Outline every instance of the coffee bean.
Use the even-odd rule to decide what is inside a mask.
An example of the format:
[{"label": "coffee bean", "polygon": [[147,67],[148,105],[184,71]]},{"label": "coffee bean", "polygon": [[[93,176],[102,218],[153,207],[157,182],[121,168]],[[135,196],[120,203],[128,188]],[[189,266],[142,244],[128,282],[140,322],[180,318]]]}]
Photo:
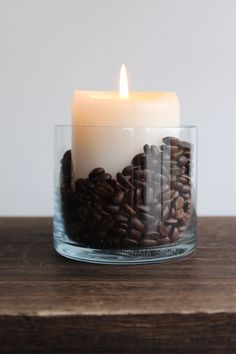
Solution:
[{"label": "coffee bean", "polygon": [[145,213],[141,213],[143,214],[140,214],[140,217],[146,222],[150,223],[150,224],[154,222],[155,221],[155,217],[153,215]]},{"label": "coffee bean", "polygon": [[189,181],[187,178],[182,175],[182,176],[179,177],[179,181],[183,184],[187,184]]},{"label": "coffee bean", "polygon": [[178,222],[178,220],[174,218],[170,218],[165,221],[165,222],[170,225],[176,225]]},{"label": "coffee bean", "polygon": [[176,190],[171,190],[171,196],[174,200],[175,199],[179,197],[179,192]]},{"label": "coffee bean", "polygon": [[106,211],[112,214],[118,214],[120,210],[120,206],[112,204],[105,204],[104,207],[105,211]]},{"label": "coffee bean", "polygon": [[170,238],[168,237],[164,237],[157,240],[157,245],[165,245],[170,243]]},{"label": "coffee bean", "polygon": [[178,229],[179,231],[180,232],[184,232],[186,230],[186,226],[185,225],[181,225],[181,227],[180,225]]},{"label": "coffee bean", "polygon": [[103,168],[99,167],[98,167],[94,169],[89,173],[89,179],[92,180],[96,180],[102,175],[106,172],[105,171]]},{"label": "coffee bean", "polygon": [[97,186],[95,189],[95,190],[97,193],[98,194],[102,197],[108,198],[112,196],[113,194],[114,193],[109,190],[104,186]]},{"label": "coffee bean", "polygon": [[185,213],[183,209],[181,208],[177,210],[176,214],[176,218],[179,220],[180,220],[184,217]]},{"label": "coffee bean", "polygon": [[143,151],[144,149],[145,154],[150,154],[151,150],[150,146],[147,144],[146,143],[143,147]]},{"label": "coffee bean", "polygon": [[157,241],[152,239],[144,239],[140,241],[140,245],[144,247],[153,247],[157,245]]},{"label": "coffee bean", "polygon": [[124,203],[123,206],[124,210],[129,214],[132,215],[136,215],[136,213],[134,209],[129,205],[126,203]]},{"label": "coffee bean", "polygon": [[142,166],[140,167],[145,168],[146,162],[147,161],[146,154],[142,153],[140,153],[136,155],[135,156],[132,160],[132,164],[136,166]]},{"label": "coffee bean", "polygon": [[136,177],[137,178],[145,178],[149,176],[150,175],[150,171],[149,169],[146,169],[142,170],[134,170],[134,174]]},{"label": "coffee bean", "polygon": [[127,223],[128,222],[128,218],[125,216],[121,214],[118,214],[114,216],[114,219],[122,223]]},{"label": "coffee bean", "polygon": [[156,232],[149,231],[151,232],[146,232],[144,235],[144,237],[145,239],[156,240],[160,238],[160,236],[161,238],[160,233]]},{"label": "coffee bean", "polygon": [[113,228],[111,232],[116,236],[118,236],[122,238],[126,237],[128,234],[127,230],[123,228]]},{"label": "coffee bean", "polygon": [[174,242],[178,240],[179,238],[179,231],[177,227],[174,227],[171,237],[171,241]]},{"label": "coffee bean", "polygon": [[163,143],[167,145],[178,145],[179,141],[179,139],[175,137],[166,137],[162,139]]},{"label": "coffee bean", "polygon": [[160,156],[160,153],[158,147],[154,145],[151,145],[151,154],[153,158],[158,160]]},{"label": "coffee bean", "polygon": [[122,190],[120,190],[116,192],[113,196],[111,200],[112,203],[118,205],[122,204],[123,201],[125,196],[125,192]]},{"label": "coffee bean", "polygon": [[180,209],[183,208],[184,204],[184,199],[183,198],[179,196],[175,201],[175,203],[176,209]]},{"label": "coffee bean", "polygon": [[134,191],[134,200],[137,205],[140,201],[142,196],[142,192],[141,188],[137,187],[136,187]]},{"label": "coffee bean", "polygon": [[191,187],[187,185],[184,185],[182,189],[183,192],[185,192],[189,193],[191,191]]},{"label": "coffee bean", "polygon": [[144,229],[144,225],[138,217],[133,217],[131,220],[131,224],[138,230],[142,231]]},{"label": "coffee bean", "polygon": [[127,239],[122,240],[122,245],[125,247],[134,247],[138,245],[138,241],[134,239],[130,238],[125,238]]},{"label": "coffee bean", "polygon": [[168,232],[167,228],[164,224],[160,224],[162,225],[159,225],[159,230],[160,234],[164,237],[167,237],[168,236]]},{"label": "coffee bean", "polygon": [[126,176],[122,175],[121,173],[117,173],[116,177],[117,177],[118,182],[124,187],[129,189],[132,188],[132,184],[129,181]]},{"label": "coffee bean", "polygon": [[178,145],[180,148],[188,150],[191,149],[191,143],[184,141],[180,141],[179,140]]},{"label": "coffee bean", "polygon": [[183,155],[184,156],[180,156],[179,160],[178,158],[178,163],[180,166],[184,166],[188,163],[189,159]]},{"label": "coffee bean", "polygon": [[169,217],[170,211],[169,207],[168,206],[164,206],[163,211],[163,220],[165,220]]},{"label": "coffee bean", "polygon": [[139,212],[144,213],[149,213],[150,211],[150,207],[146,205],[142,204],[139,204],[135,207],[137,208]]},{"label": "coffee bean", "polygon": [[130,231],[130,236],[133,240],[133,238],[137,240],[139,240],[141,237],[141,232],[138,230],[134,228],[133,227]]}]

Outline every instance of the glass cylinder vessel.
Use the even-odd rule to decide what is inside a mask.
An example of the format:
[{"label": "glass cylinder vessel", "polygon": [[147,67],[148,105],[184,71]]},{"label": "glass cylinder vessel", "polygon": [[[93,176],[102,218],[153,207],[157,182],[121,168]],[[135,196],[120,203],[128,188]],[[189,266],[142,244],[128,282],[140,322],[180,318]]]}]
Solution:
[{"label": "glass cylinder vessel", "polygon": [[196,174],[197,128],[192,126],[170,127],[111,127],[79,126],[56,126],[55,133],[54,211],[54,243],[56,251],[63,256],[82,261],[97,263],[118,264],[162,262],[179,258],[191,254],[196,248]]}]

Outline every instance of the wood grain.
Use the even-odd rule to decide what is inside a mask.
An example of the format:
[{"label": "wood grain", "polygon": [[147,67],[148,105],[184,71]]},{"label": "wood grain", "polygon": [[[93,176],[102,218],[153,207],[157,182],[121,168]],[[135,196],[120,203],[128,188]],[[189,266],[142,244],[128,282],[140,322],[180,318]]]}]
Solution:
[{"label": "wood grain", "polygon": [[218,353],[236,353],[236,217],[199,218],[199,250],[191,257],[177,262],[151,265],[121,266],[107,266],[82,263],[66,259],[56,254],[52,245],[52,221],[48,218],[0,218],[0,237],[1,241],[0,258],[0,353],[11,353],[23,352],[34,353],[45,353],[49,352],[62,353],[155,353],[159,352],[172,353],[195,353],[199,352]]}]

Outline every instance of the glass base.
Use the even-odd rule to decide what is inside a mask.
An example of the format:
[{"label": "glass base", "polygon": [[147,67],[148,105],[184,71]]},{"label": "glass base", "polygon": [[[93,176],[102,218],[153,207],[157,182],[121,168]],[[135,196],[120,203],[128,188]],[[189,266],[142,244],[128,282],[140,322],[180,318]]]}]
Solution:
[{"label": "glass base", "polygon": [[168,247],[164,246],[156,248],[148,248],[126,249],[107,250],[101,249],[97,249],[81,247],[75,244],[67,242],[60,240],[64,237],[54,237],[54,246],[56,251],[61,255],[74,260],[92,263],[120,265],[125,264],[141,264],[158,263],[165,262],[178,259],[192,254],[195,250],[195,242],[191,241],[185,243],[181,242],[181,244],[174,244]]}]

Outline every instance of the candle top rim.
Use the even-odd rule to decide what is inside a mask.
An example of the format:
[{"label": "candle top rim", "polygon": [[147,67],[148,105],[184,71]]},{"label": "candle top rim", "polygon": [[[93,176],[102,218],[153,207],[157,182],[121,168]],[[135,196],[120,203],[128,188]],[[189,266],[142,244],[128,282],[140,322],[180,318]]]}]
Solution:
[{"label": "candle top rim", "polygon": [[[177,99],[177,95],[175,91],[158,91],[160,92],[154,91],[130,91],[129,94],[129,98],[124,101],[135,100],[141,100],[139,99],[146,100],[154,100],[161,97],[168,97],[172,96]],[[78,96],[85,97],[92,99],[105,100],[110,99],[108,100],[117,99],[123,101],[123,100],[120,96],[118,91],[110,91],[82,90],[74,90],[74,96]]]}]

